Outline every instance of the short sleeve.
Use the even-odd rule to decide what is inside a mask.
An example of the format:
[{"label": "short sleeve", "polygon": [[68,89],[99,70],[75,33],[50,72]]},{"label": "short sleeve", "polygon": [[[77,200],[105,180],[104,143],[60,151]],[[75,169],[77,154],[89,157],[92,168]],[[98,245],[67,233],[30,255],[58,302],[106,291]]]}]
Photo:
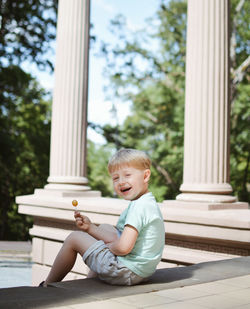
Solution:
[{"label": "short sleeve", "polygon": [[144,207],[144,203],[141,202],[137,200],[131,203],[124,225],[130,225],[134,227],[139,232],[140,232],[145,224]]}]

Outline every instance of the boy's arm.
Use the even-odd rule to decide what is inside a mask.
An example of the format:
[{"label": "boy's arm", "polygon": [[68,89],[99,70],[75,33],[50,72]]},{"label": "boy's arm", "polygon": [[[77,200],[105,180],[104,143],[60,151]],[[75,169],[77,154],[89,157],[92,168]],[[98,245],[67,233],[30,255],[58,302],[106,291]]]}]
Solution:
[{"label": "boy's arm", "polygon": [[87,233],[98,240],[102,240],[106,243],[108,243],[114,241],[118,238],[116,229],[113,227],[103,227],[103,225],[99,226],[96,225],[92,223],[88,217],[80,214],[80,212],[76,211],[74,215],[75,217],[77,227],[81,230]]},{"label": "boy's arm", "polygon": [[136,242],[138,235],[138,231],[134,227],[130,225],[126,225],[122,233],[121,237],[117,240],[108,244],[108,246],[111,252],[116,255],[121,256],[129,254],[132,250]]}]

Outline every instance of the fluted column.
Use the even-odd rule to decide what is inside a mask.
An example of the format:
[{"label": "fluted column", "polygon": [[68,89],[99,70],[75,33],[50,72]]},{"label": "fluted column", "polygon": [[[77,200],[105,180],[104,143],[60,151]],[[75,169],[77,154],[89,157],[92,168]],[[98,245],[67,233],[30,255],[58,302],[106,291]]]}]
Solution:
[{"label": "fluted column", "polygon": [[57,40],[55,74],[55,84],[53,97],[52,114],[51,142],[50,165],[50,174],[48,178],[49,184],[44,187],[47,189],[62,189],[85,190],[90,188],[86,187],[87,181],[86,175],[86,138],[87,116],[88,76],[89,33],[90,5],[90,0],[60,0],[58,9]]},{"label": "fluted column", "polygon": [[[187,48],[186,59],[186,86],[185,109],[185,128],[184,151],[184,172],[183,183],[180,188],[183,193],[190,193],[220,194],[225,195],[232,193],[232,189],[229,183],[229,68],[229,0],[188,0]],[[195,198],[195,194],[190,195],[182,194],[177,197],[178,200],[187,200]],[[224,197],[224,201],[235,201],[235,197]]]}]

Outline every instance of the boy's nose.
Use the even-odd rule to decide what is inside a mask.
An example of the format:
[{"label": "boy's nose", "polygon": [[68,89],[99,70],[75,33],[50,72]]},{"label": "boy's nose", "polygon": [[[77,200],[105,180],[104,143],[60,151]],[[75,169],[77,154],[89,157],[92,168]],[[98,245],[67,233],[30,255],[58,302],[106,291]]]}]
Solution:
[{"label": "boy's nose", "polygon": [[125,182],[125,178],[124,177],[120,177],[119,181],[119,185],[123,185]]}]

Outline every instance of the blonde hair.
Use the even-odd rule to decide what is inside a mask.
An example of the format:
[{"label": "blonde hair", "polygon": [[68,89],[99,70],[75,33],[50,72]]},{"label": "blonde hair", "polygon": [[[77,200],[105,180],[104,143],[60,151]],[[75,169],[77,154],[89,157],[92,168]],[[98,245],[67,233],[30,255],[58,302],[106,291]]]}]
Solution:
[{"label": "blonde hair", "polygon": [[137,150],[133,149],[121,149],[113,155],[109,161],[108,165],[108,169],[109,173],[113,173],[115,171],[119,169],[123,166],[131,166],[133,167],[141,170],[150,169],[151,163],[151,161],[149,157],[142,151]]}]

